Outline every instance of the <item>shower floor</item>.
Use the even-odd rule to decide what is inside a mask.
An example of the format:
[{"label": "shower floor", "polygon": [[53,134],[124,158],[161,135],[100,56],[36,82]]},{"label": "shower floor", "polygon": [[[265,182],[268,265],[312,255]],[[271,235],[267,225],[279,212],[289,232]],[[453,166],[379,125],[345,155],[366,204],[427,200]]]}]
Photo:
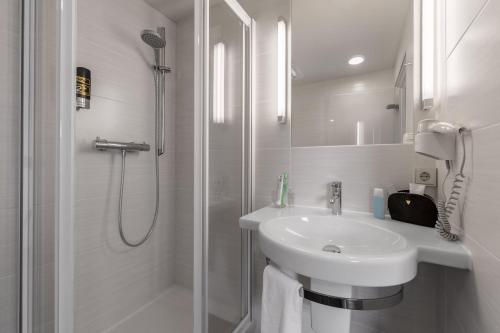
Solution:
[{"label": "shower floor", "polygon": [[175,285],[166,290],[152,301],[104,332],[105,333],[192,333],[193,329],[193,312],[192,305],[193,299],[191,290]]},{"label": "shower floor", "polygon": [[[166,290],[156,298],[110,328],[102,333],[193,333],[193,299],[191,290],[180,286],[174,285]],[[220,333],[231,333],[235,325],[210,314],[209,317],[209,331]]]}]

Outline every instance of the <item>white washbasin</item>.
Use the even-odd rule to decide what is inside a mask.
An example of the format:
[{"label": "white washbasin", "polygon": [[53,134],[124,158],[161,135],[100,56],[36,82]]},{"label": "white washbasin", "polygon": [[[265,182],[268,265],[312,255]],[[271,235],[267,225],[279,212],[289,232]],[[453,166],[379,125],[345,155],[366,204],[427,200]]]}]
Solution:
[{"label": "white washbasin", "polygon": [[[292,216],[273,219],[263,223],[259,227],[260,242],[263,252],[274,261],[297,273],[306,275],[310,277],[336,283],[361,286],[386,286],[402,284],[414,278],[417,271],[416,251],[408,247],[408,242],[403,236],[388,230],[359,221],[352,217],[334,216]],[[341,253],[328,252],[337,248]]]},{"label": "white washbasin", "polygon": [[[466,269],[470,267],[470,252],[459,242],[449,242],[440,238],[432,228],[422,227],[390,220],[378,220],[365,213],[346,212],[341,216],[332,216],[328,210],[296,207],[278,209],[269,207],[240,218],[241,228],[258,229],[261,249],[266,256],[282,267],[303,275],[328,282],[353,286],[380,287],[405,284],[416,276],[418,263],[423,261]],[[326,245],[335,245],[329,247],[327,252],[323,250]],[[340,253],[330,252],[338,249]]]},{"label": "white washbasin", "polygon": [[[276,240],[286,246],[290,246],[295,249],[319,255],[325,255],[323,249],[325,245],[334,245],[339,247],[344,257],[355,259],[359,256],[371,255],[376,256],[399,252],[403,251],[407,249],[407,242],[404,237],[396,233],[365,223],[359,222],[354,219],[338,216],[324,217],[326,216],[312,216],[308,217],[290,216],[292,217],[277,218],[260,225],[260,232],[262,236]],[[330,255],[325,256],[329,259],[333,257]]]}]

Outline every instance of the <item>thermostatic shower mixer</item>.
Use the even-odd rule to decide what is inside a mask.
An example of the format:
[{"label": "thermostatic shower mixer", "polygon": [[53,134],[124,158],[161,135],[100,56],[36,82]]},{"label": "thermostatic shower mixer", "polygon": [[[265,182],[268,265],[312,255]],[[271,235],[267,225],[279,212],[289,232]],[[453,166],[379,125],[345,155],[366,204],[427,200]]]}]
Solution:
[{"label": "thermostatic shower mixer", "polygon": [[95,141],[94,147],[98,150],[102,151],[111,150],[123,150],[128,152],[139,151],[150,151],[150,145],[145,143],[125,142],[114,141],[110,141],[97,137]]}]

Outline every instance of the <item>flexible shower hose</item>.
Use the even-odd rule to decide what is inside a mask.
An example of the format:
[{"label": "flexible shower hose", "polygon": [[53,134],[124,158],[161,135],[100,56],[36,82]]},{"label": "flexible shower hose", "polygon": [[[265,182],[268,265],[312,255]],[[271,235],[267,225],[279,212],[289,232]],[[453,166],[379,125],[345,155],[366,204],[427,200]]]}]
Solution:
[{"label": "flexible shower hose", "polygon": [[157,223],[159,208],[159,156],[158,149],[159,141],[158,137],[159,129],[159,104],[160,106],[159,96],[161,87],[160,83],[163,78],[164,73],[155,69],[153,70],[155,85],[155,109],[156,113],[155,136],[155,144],[153,152],[155,156],[155,168],[156,180],[155,185],[156,199],[154,217],[149,229],[145,236],[140,240],[136,242],[132,242],[128,240],[124,232],[122,219],[123,203],[124,183],[126,168],[126,150],[122,150],[121,178],[120,185],[119,205],[118,212],[118,224],[120,237],[125,244],[130,247],[137,247],[145,243],[150,238]]},{"label": "flexible shower hose", "polygon": [[156,185],[156,199],[155,210],[153,220],[148,231],[144,237],[140,240],[136,242],[129,241],[125,235],[122,220],[123,202],[124,186],[124,182],[126,167],[126,150],[122,150],[121,178],[120,185],[119,206],[118,215],[118,219],[119,233],[122,240],[127,246],[132,247],[137,247],[145,243],[151,236],[158,219],[159,203],[159,156],[155,152]]}]

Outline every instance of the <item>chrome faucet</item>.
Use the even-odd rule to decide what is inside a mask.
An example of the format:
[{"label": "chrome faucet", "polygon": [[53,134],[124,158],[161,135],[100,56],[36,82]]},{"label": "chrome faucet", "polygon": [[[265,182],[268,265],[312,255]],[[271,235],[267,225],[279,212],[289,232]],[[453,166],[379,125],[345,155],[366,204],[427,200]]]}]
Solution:
[{"label": "chrome faucet", "polygon": [[342,182],[338,181],[334,181],[329,184],[330,190],[330,196],[329,203],[332,208],[332,214],[335,215],[342,215]]}]

